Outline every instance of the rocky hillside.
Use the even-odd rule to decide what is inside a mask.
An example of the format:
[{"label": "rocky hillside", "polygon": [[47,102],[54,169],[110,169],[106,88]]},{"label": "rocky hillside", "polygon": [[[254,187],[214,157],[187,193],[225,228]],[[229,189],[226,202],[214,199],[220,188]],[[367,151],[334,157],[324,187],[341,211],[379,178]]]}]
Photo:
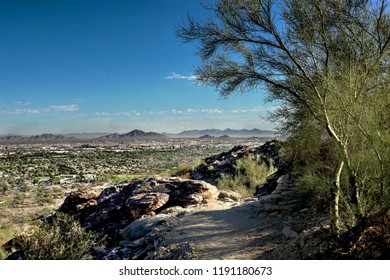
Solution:
[{"label": "rocky hillside", "polygon": [[[83,228],[98,234],[99,239],[93,247],[83,258],[88,259],[225,259],[327,259],[354,258],[385,259],[390,256],[389,215],[385,215],[369,228],[350,229],[336,244],[330,236],[329,225],[328,202],[315,194],[302,192],[301,188],[294,183],[294,179],[283,164],[278,152],[279,146],[277,142],[271,141],[258,148],[238,146],[227,152],[208,158],[191,174],[192,180],[174,177],[135,180],[127,184],[109,187],[99,193],[87,190],[71,192],[57,211],[75,217]],[[236,191],[218,190],[214,184],[222,173],[229,173],[238,159],[253,153],[269,164],[273,163],[279,168],[277,172],[269,176],[265,184],[258,186],[256,196],[244,199]],[[20,247],[11,241],[6,245],[6,249],[14,251],[7,259],[23,259],[27,257]],[[57,215],[42,219],[50,223]]]}]

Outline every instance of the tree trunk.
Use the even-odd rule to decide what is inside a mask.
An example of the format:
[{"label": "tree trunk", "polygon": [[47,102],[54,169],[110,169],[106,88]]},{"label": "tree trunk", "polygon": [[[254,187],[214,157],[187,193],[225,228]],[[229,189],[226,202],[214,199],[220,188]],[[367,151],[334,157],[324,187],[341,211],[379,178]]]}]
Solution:
[{"label": "tree trunk", "polygon": [[359,205],[359,194],[358,187],[356,183],[356,177],[355,175],[350,173],[349,175],[349,179],[350,195],[350,202],[355,220],[354,221],[355,224],[361,222],[362,218],[362,216]]},{"label": "tree trunk", "polygon": [[339,227],[339,208],[340,186],[340,178],[342,170],[344,166],[344,161],[340,161],[337,166],[335,171],[331,189],[331,205],[330,209],[331,215],[331,228],[332,234],[336,237],[338,237],[340,232]]},{"label": "tree trunk", "polygon": [[331,137],[335,142],[339,152],[341,158],[340,161],[344,162],[349,179],[350,199],[351,208],[354,216],[354,224],[358,223],[362,220],[362,216],[359,205],[358,193],[359,193],[358,187],[356,183],[356,176],[353,171],[350,163],[350,159],[348,153],[346,145],[342,142],[333,128],[330,121],[326,109],[324,112],[326,123],[326,129]]}]

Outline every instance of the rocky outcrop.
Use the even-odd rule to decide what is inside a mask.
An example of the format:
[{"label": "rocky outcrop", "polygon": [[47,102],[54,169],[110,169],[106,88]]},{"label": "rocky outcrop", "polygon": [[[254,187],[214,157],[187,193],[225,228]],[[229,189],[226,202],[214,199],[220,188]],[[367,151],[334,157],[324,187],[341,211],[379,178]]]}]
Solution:
[{"label": "rocky outcrop", "polygon": [[248,155],[255,155],[259,156],[259,160],[269,164],[273,163],[277,169],[282,171],[284,169],[284,165],[279,155],[279,143],[276,141],[269,141],[260,147],[236,146],[228,152],[225,152],[218,155],[206,158],[203,163],[193,170],[190,175],[192,179],[205,181],[214,185],[215,185],[222,174],[233,174],[235,171],[235,165],[238,160]]},{"label": "rocky outcrop", "polygon": [[[144,180],[136,180],[127,185],[107,188],[99,194],[91,191],[78,191],[70,193],[61,206],[58,211],[73,215],[77,218],[82,226],[89,230],[94,231],[106,236],[106,242],[109,246],[113,246],[126,236],[131,236],[132,239],[141,237],[141,233],[145,234],[159,224],[153,220],[163,214],[154,216],[165,210],[168,213],[175,213],[184,207],[191,205],[208,203],[208,201],[218,199],[219,192],[216,187],[208,183],[201,181],[173,177],[169,178],[151,178]],[[176,211],[169,212],[169,209],[176,209]]]},{"label": "rocky outcrop", "polygon": [[298,208],[304,197],[304,194],[300,191],[298,186],[296,186],[290,182],[290,174],[284,174],[276,180],[277,185],[275,189],[271,194],[265,195],[259,197],[259,211],[265,211],[270,214],[273,213],[278,213],[284,211],[292,211],[297,208]]}]

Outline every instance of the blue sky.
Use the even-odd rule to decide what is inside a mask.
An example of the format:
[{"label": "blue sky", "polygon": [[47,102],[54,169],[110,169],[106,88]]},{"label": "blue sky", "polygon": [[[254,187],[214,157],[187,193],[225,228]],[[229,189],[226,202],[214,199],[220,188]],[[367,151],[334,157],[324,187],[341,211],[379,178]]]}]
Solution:
[{"label": "blue sky", "polygon": [[150,131],[174,133],[190,129],[219,128],[231,128],[235,129],[248,128],[273,129],[272,125],[263,118],[274,105],[264,103],[262,91],[233,96],[226,100],[220,98],[215,88],[198,86],[194,81],[193,70],[201,62],[195,55],[196,45],[184,44],[174,35],[176,27],[184,23],[188,13],[201,20],[208,16],[208,12],[195,0],[114,0],[0,0],[0,134],[27,134],[86,132],[127,132],[136,128]]}]

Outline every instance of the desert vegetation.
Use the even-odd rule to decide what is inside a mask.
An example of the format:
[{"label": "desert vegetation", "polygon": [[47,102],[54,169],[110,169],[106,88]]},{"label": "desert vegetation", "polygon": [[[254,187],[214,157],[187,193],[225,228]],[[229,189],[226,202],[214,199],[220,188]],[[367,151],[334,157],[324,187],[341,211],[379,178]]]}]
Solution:
[{"label": "desert vegetation", "polygon": [[[25,233],[26,242],[22,245],[37,250],[33,242],[40,243],[39,238],[48,239],[62,238],[58,223],[48,226],[40,225],[37,217],[55,211],[69,193],[73,191],[94,189],[98,190],[135,179],[153,176],[179,176],[188,178],[191,170],[201,163],[203,158],[225,151],[237,144],[247,143],[252,144],[254,140],[247,139],[241,140],[220,141],[216,139],[211,141],[199,141],[195,139],[182,140],[142,141],[122,143],[102,143],[94,145],[78,144],[32,144],[4,145],[0,146],[0,246],[8,241],[18,234]],[[49,252],[30,252],[35,256]],[[49,236],[49,230],[57,231],[53,236]],[[2,259],[5,255],[5,251],[0,251]]]},{"label": "desert vegetation", "polygon": [[38,226],[31,227],[28,231],[20,235],[13,240],[15,245],[23,250],[26,259],[33,260],[76,260],[81,259],[90,252],[93,245],[97,237],[97,235],[82,228],[76,220],[71,216],[60,214],[56,214],[56,216],[52,217],[53,220],[47,223],[42,223]]},{"label": "desert vegetation", "polygon": [[276,172],[277,169],[274,166],[272,162],[267,164],[258,157],[260,156],[252,155],[248,155],[238,160],[234,166],[234,174],[224,173],[222,174],[217,183],[218,188],[224,190],[228,189],[238,191],[242,197],[246,197],[253,196],[256,191],[256,187],[264,183],[267,177]]},{"label": "desert vegetation", "polygon": [[388,1],[355,1],[325,0],[305,1],[291,0],[279,1],[221,0],[206,8],[215,16],[202,23],[189,16],[187,24],[177,29],[177,35],[186,43],[197,42],[197,53],[202,60],[196,71],[198,83],[215,87],[225,99],[235,92],[243,92],[260,88],[265,90],[269,100],[279,102],[279,109],[271,114],[272,119],[279,124],[279,129],[286,139],[285,154],[293,168],[299,183],[321,192],[330,199],[333,235],[337,236],[347,228],[365,224],[388,211],[390,207],[390,179],[388,171],[390,167],[389,90],[390,21]]}]

